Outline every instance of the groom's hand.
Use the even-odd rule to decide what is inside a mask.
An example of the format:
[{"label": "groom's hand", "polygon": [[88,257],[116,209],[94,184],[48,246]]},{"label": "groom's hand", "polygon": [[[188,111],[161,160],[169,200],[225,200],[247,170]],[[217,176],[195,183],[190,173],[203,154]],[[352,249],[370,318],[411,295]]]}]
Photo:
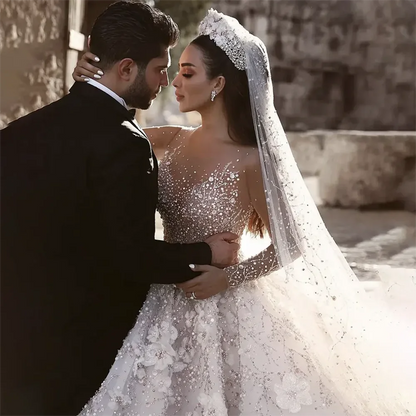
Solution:
[{"label": "groom's hand", "polygon": [[209,265],[190,265],[191,269],[197,272],[202,272],[202,274],[195,278],[186,282],[175,285],[184,291],[186,297],[196,300],[201,300],[209,298],[228,289],[228,279],[225,271]]},{"label": "groom's hand", "polygon": [[214,235],[206,239],[205,242],[210,246],[212,254],[212,258],[211,265],[220,268],[224,268],[237,263],[238,261],[238,252],[240,245],[234,241],[240,238],[236,234],[229,232],[225,232],[223,233]]}]

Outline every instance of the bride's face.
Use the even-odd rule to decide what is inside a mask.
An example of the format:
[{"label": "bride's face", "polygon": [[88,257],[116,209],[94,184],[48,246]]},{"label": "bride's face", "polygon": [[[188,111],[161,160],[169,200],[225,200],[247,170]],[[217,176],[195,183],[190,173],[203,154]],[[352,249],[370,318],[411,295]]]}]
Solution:
[{"label": "bride's face", "polygon": [[215,84],[215,80],[209,80],[205,68],[203,61],[203,54],[197,47],[190,45],[185,48],[179,60],[179,71],[172,84],[175,88],[175,93],[179,106],[180,112],[198,111],[211,104],[210,96]]}]

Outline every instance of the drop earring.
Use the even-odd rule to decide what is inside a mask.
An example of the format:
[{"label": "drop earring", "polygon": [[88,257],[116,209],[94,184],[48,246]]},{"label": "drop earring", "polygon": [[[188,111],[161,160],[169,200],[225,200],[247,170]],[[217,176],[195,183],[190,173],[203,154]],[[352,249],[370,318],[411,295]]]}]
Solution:
[{"label": "drop earring", "polygon": [[215,90],[214,89],[211,93],[211,101],[213,102],[217,94]]}]

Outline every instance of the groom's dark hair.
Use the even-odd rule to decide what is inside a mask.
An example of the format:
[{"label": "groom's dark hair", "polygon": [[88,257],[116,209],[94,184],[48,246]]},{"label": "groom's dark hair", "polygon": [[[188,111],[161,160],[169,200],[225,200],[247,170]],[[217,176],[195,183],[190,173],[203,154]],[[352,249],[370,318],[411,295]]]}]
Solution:
[{"label": "groom's dark hair", "polygon": [[175,46],[179,38],[179,28],[171,17],[143,2],[122,0],[112,4],[96,19],[91,33],[90,48],[91,52],[100,57],[100,69],[106,69],[125,58],[132,58],[139,66],[144,67],[153,59],[160,56],[164,49]]}]

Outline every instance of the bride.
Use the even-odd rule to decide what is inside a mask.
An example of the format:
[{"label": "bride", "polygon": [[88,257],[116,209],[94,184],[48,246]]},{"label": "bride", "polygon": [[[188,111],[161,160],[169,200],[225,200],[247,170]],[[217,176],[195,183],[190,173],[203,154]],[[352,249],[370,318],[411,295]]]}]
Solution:
[{"label": "bride", "polygon": [[[246,228],[256,235],[267,231],[271,237],[271,245],[255,256],[223,270],[208,267],[197,269],[206,271],[192,283],[179,286],[153,285],[134,326],[126,338],[107,377],[95,395],[82,411],[81,415],[194,416],[256,415],[271,416],[295,414],[302,416],[409,416],[416,413],[414,366],[410,355],[414,342],[405,326],[369,300],[326,229],[300,175],[273,104],[273,92],[267,53],[262,41],[247,32],[235,19],[210,10],[200,26],[200,34],[182,53],[178,75],[173,82],[181,112],[198,111],[203,119],[200,128],[163,127],[146,129],[160,161],[159,208],[167,241],[185,243],[202,241],[206,236],[229,230],[241,236]],[[77,67],[78,73],[88,75],[89,71]]]}]

